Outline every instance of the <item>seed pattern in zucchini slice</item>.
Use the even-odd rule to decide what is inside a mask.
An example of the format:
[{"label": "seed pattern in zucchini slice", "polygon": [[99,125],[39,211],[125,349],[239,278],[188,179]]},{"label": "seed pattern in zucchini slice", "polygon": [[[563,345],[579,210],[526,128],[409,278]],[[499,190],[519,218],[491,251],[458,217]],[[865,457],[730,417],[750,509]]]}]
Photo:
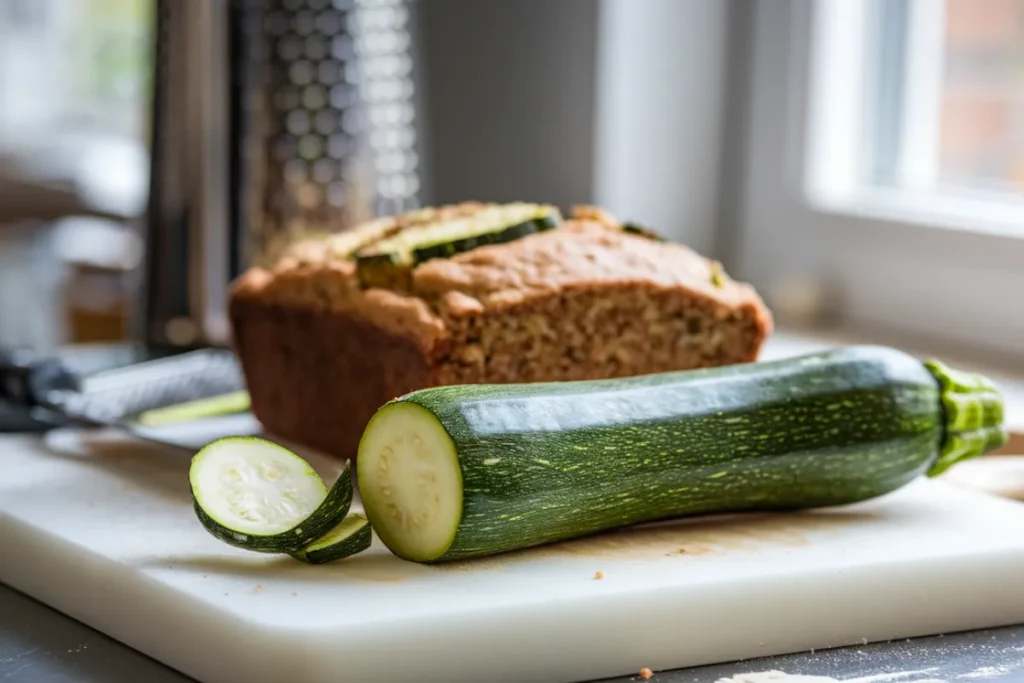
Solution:
[{"label": "seed pattern in zucchini slice", "polygon": [[369,521],[365,515],[357,512],[352,512],[324,536],[303,549],[292,554],[293,558],[312,564],[321,564],[346,558],[364,551],[370,547],[372,542],[372,531]]},{"label": "seed pattern in zucchini slice", "polygon": [[194,512],[203,526],[210,534],[229,545],[257,552],[288,553],[300,550],[324,535],[347,515],[353,498],[352,478],[348,462],[330,490],[306,461],[277,444],[255,437],[229,437],[215,441],[200,450],[192,460],[189,476]]},{"label": "seed pattern in zucchini slice", "polygon": [[485,205],[472,214],[409,228],[392,237],[360,250],[355,255],[358,277],[363,287],[378,287],[397,290],[408,289],[413,268],[420,263],[435,258],[445,258],[483,246],[510,242],[532,234],[557,227],[562,219],[557,207],[524,203],[514,203],[502,205]]}]

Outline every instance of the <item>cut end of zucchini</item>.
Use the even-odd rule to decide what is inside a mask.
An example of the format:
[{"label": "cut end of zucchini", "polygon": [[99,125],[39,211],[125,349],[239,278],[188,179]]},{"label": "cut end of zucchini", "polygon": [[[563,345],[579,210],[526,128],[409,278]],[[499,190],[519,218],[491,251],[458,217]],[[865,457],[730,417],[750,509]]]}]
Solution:
[{"label": "cut end of zucchini", "polygon": [[215,441],[198,452],[192,460],[189,477],[193,498],[204,514],[203,523],[216,535],[243,541],[245,536],[273,536],[288,531],[310,516],[326,498],[328,491],[322,479],[307,462],[277,444],[254,437],[231,437]]},{"label": "cut end of zucchini", "polygon": [[959,462],[979,456],[1001,447],[1008,439],[1008,433],[1004,423],[1004,409],[1002,396],[993,382],[983,375],[956,370],[937,360],[930,360],[924,364],[939,384],[945,424],[945,433],[938,458],[928,472],[928,477],[940,475]]},{"label": "cut end of zucchini", "polygon": [[359,486],[367,516],[380,539],[394,554],[407,560],[427,562],[441,558],[453,543],[462,515],[462,477],[457,450],[453,441],[437,418],[428,410],[412,402],[395,402],[382,407],[370,421],[359,445],[356,468]]}]

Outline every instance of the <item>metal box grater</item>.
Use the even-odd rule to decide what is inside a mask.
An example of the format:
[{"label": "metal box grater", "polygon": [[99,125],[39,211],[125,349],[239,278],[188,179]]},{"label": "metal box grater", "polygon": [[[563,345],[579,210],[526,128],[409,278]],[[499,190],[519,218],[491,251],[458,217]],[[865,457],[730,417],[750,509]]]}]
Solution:
[{"label": "metal box grater", "polygon": [[139,337],[151,346],[184,348],[230,343],[225,307],[229,281],[249,265],[273,261],[285,245],[298,237],[338,231],[366,219],[419,206],[422,181],[417,110],[418,89],[414,58],[414,3],[409,0],[215,0],[200,2],[158,0],[151,183],[145,288]]}]

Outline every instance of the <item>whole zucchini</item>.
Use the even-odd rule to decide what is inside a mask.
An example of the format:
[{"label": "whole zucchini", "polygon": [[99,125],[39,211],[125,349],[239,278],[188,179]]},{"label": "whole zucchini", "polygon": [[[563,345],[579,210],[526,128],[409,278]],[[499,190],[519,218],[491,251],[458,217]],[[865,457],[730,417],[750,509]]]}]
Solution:
[{"label": "whole zucchini", "polygon": [[366,513],[376,533],[393,553],[408,560],[431,562],[504,552],[632,524],[701,513],[794,509],[847,504],[887,494],[921,475],[936,475],[956,462],[994,449],[1005,441],[1001,398],[993,385],[979,375],[958,372],[887,347],[863,346],[842,348],[797,358],[610,380],[536,384],[444,386],[417,391],[385,404],[368,423],[357,453],[357,478]]}]

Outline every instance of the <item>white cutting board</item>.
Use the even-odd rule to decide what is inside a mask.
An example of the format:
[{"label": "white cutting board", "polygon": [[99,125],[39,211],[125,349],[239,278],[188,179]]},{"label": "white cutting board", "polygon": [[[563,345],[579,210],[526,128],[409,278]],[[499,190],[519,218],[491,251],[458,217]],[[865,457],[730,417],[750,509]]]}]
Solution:
[{"label": "white cutting board", "polygon": [[[187,480],[188,453],[111,434],[51,433],[44,443],[35,437],[0,437],[0,580],[204,682],[307,683],[354,681],[576,681],[793,651],[1024,622],[1024,505],[934,481],[921,481],[891,496],[852,508],[794,514],[720,518],[652,526],[479,561],[433,567],[398,561],[376,541],[369,552],[332,565],[307,566],[286,558],[253,554],[227,547],[203,532],[190,509]],[[338,466],[310,457],[325,477],[332,477]]]}]

